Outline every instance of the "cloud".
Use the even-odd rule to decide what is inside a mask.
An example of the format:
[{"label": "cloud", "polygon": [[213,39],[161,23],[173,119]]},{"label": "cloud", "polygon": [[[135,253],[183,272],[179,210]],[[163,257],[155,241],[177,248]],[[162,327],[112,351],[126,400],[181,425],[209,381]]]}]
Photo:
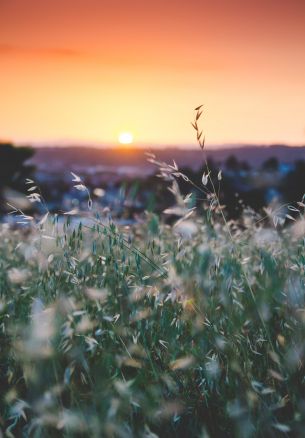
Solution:
[{"label": "cloud", "polygon": [[101,49],[96,51],[85,51],[64,47],[36,47],[7,44],[0,44],[0,57],[13,56],[45,58],[57,60],[80,60],[86,62],[91,62],[111,68],[120,69],[155,69],[172,70],[177,72],[181,71],[190,70],[196,72],[216,72],[224,70],[225,66],[223,61],[216,58],[208,59],[208,56],[203,56],[204,60],[197,57],[195,61],[190,54],[184,52],[184,56],[173,56],[169,51],[144,53],[140,55],[133,52],[126,54],[117,49],[112,51],[108,48]]},{"label": "cloud", "polygon": [[0,55],[25,55],[48,56],[70,58],[84,56],[85,54],[84,52],[69,48],[49,47],[34,47],[22,46],[7,44],[0,44]]}]

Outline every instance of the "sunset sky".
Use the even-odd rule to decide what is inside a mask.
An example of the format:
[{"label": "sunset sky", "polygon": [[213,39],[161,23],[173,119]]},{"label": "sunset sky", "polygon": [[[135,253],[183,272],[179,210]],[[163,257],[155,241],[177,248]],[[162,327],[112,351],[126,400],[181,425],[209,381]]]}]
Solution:
[{"label": "sunset sky", "polygon": [[203,126],[208,145],[240,143],[274,143],[305,144],[305,0],[184,0],[0,0],[0,94],[1,100],[0,139],[36,143],[66,142],[107,144],[116,142],[120,132],[132,132],[136,144],[180,145],[196,143],[190,123],[193,116],[193,108],[204,102],[206,109]]}]

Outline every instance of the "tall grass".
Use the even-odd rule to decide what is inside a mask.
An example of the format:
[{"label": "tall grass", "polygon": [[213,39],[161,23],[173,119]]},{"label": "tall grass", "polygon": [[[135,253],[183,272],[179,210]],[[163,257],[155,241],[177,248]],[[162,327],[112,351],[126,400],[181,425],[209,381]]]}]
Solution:
[{"label": "tall grass", "polygon": [[[192,203],[192,194],[182,197],[177,180],[186,178],[175,164],[160,163],[153,155],[149,157],[159,168],[159,175],[168,181],[177,202],[163,213],[177,216],[173,225],[152,213],[147,213],[141,222],[129,227],[120,227],[96,210],[88,194],[90,212],[85,221],[72,221],[74,211],[64,215],[64,223],[47,212],[42,219],[37,220],[15,209],[26,228],[14,230],[2,225],[0,239],[0,335],[1,339],[0,362],[1,395],[0,402],[0,426],[5,436],[46,437],[164,437],[253,437],[304,436],[305,418],[305,385],[304,374],[305,334],[305,296],[304,292],[305,244],[302,226],[303,216],[291,226],[264,226],[249,211],[245,211],[241,223],[227,222],[224,208],[219,201],[218,192],[208,168],[202,179],[204,214],[197,214]],[[28,195],[36,202],[42,198],[31,181]],[[78,190],[87,191],[78,175],[72,175]],[[203,149],[202,134],[195,128]],[[195,124],[198,129],[199,112],[197,108]]]}]

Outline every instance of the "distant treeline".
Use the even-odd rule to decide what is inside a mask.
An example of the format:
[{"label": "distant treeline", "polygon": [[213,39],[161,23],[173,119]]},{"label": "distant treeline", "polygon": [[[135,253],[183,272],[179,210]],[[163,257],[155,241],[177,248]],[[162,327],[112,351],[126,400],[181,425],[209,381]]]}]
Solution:
[{"label": "distant treeline", "polygon": [[[202,187],[202,174],[210,172],[213,183],[217,190],[222,204],[226,206],[225,212],[229,218],[238,218],[247,206],[258,212],[270,204],[278,205],[288,203],[295,203],[302,200],[305,193],[305,160],[299,160],[289,164],[279,162],[275,157],[268,158],[260,167],[252,168],[249,163],[243,160],[239,160],[232,154],[224,163],[216,163],[211,159],[207,161],[208,166],[204,165],[197,171],[189,167],[179,168],[196,186]],[[146,197],[152,207],[160,212],[174,202],[174,198],[163,180],[154,175],[144,180],[137,180],[140,198]],[[182,194],[186,195],[191,192],[195,195],[195,204],[200,208],[204,198],[203,194],[183,178],[178,178],[178,183]],[[220,167],[222,171],[222,179],[218,182],[218,175]],[[207,188],[212,192],[211,182],[207,183]],[[152,190],[155,197],[147,196]],[[128,183],[130,190],[134,187],[132,183]]]},{"label": "distant treeline", "polygon": [[[291,164],[282,163],[275,157],[268,158],[259,168],[252,168],[247,161],[239,161],[234,155],[230,155],[222,165],[223,171],[221,183],[217,178],[219,167],[213,160],[208,160],[208,166],[215,187],[219,188],[219,194],[221,201],[226,207],[226,211],[230,218],[234,218],[238,217],[245,207],[250,207],[256,211],[260,211],[264,207],[272,203],[277,204],[290,203],[294,203],[302,200],[305,193],[305,160],[298,160]],[[205,165],[198,172],[194,171],[188,168],[182,170],[193,182],[200,186],[203,173],[208,171]],[[187,193],[190,189],[187,183],[181,178],[179,184],[183,193]]]},{"label": "distant treeline", "polygon": [[[222,162],[218,162],[208,159],[208,166],[214,184],[219,192],[220,200],[226,207],[226,213],[231,218],[238,218],[245,207],[250,207],[258,212],[271,203],[289,203],[301,201],[305,192],[305,160],[298,160],[293,163],[286,163],[275,157],[269,157],[259,166],[254,166],[244,159],[239,159],[234,155],[230,155]],[[4,188],[11,188],[19,192],[25,193],[26,189],[25,180],[29,178],[37,180],[37,184],[41,186],[45,199],[54,210],[62,207],[64,196],[77,197],[82,195],[75,190],[68,195],[69,191],[74,185],[69,186],[65,175],[59,172],[56,178],[48,176],[47,166],[44,167],[43,179],[39,180],[39,173],[35,174],[35,168],[33,164],[28,164],[28,160],[33,158],[36,150],[30,147],[16,147],[9,143],[0,143],[0,211],[4,211]],[[124,178],[114,184],[102,182],[102,177],[100,186],[106,190],[111,188],[114,198],[122,193],[121,189],[123,185],[125,195],[128,200],[128,214],[131,218],[135,213],[147,209],[159,212],[171,205],[174,201],[166,183],[155,175],[144,178],[128,178],[124,182]],[[208,171],[205,164],[197,170],[190,166],[179,169],[200,188],[202,184],[202,175]],[[192,191],[198,207],[202,201],[202,194],[187,182],[180,178],[178,181],[181,191],[185,195]],[[83,175],[84,181],[92,191],[97,187],[98,175],[93,177],[88,174]],[[222,180],[219,182],[217,177],[220,167],[222,171]],[[107,202],[107,196],[98,202]]]}]

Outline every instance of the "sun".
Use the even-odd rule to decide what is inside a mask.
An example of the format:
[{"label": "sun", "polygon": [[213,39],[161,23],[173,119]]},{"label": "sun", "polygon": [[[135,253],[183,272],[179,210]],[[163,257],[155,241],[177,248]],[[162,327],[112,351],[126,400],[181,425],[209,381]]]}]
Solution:
[{"label": "sun", "polygon": [[129,132],[123,132],[119,134],[118,140],[120,144],[125,144],[123,145],[131,144],[133,141],[133,135]]}]

